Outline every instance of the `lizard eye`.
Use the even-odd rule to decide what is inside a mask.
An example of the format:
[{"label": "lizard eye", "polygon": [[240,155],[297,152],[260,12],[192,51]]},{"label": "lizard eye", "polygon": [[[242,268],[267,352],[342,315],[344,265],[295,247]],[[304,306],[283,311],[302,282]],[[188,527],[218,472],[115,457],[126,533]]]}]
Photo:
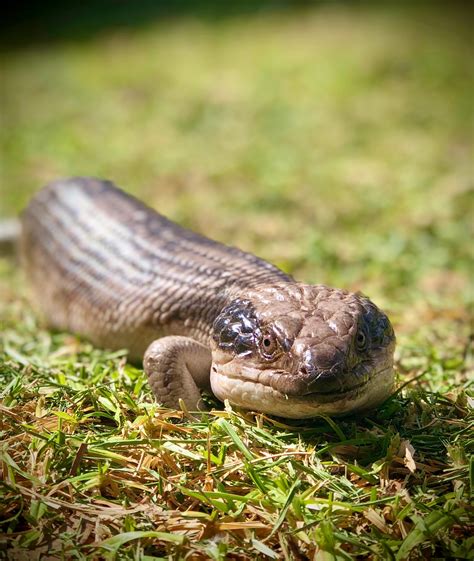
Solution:
[{"label": "lizard eye", "polygon": [[362,351],[366,350],[367,344],[367,337],[364,331],[360,330],[357,332],[356,339],[356,346],[358,351]]},{"label": "lizard eye", "polygon": [[278,349],[278,343],[276,337],[270,332],[264,332],[261,337],[260,342],[260,349],[263,355],[267,358],[272,358],[275,354]]}]

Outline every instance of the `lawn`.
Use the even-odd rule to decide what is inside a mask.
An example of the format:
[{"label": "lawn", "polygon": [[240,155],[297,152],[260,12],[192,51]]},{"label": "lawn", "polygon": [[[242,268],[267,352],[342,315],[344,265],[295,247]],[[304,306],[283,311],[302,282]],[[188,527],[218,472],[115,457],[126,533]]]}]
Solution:
[{"label": "lawn", "polygon": [[471,369],[473,175],[472,162],[472,97],[474,92],[469,17],[457,3],[384,4],[352,2],[261,3],[244,2],[240,11],[179,10],[109,22],[79,13],[74,21],[44,17],[51,35],[30,35],[25,22],[17,24],[25,35],[2,42],[0,218],[17,214],[42,184],[59,176],[90,175],[109,178],[181,224],[264,257],[304,282],[329,284],[366,293],[390,315],[396,331],[398,392],[369,416],[292,422],[217,405],[209,414],[166,410],[154,402],[141,369],[126,362],[126,353],[97,349],[72,334],[52,332],[33,313],[16,259],[0,256],[0,559],[64,559],[233,559],[237,560],[468,559],[474,556],[469,497],[473,479]]}]

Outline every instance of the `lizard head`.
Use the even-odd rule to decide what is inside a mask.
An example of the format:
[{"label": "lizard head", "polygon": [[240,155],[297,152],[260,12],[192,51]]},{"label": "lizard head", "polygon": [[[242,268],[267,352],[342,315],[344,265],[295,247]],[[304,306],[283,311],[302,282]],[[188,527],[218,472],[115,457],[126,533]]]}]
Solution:
[{"label": "lizard head", "polygon": [[395,335],[387,316],[365,296],[319,285],[283,283],[252,288],[231,299],[214,322],[211,343],[212,356],[211,385],[213,392],[218,398],[239,406],[289,418],[308,418],[319,414],[340,415],[369,409],[379,404],[389,396],[393,388],[393,357],[395,345]]}]

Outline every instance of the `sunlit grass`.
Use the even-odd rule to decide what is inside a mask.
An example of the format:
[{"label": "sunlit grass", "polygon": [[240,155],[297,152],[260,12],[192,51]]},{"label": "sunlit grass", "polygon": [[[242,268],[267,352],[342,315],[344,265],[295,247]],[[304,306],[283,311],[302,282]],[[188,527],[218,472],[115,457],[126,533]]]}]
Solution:
[{"label": "sunlit grass", "polygon": [[[173,551],[179,557],[191,551],[217,560],[240,554],[252,559],[259,554],[276,559],[295,550],[308,557],[324,552],[334,559],[361,555],[402,559],[418,550],[467,558],[469,549],[468,533],[466,448],[469,444],[467,400],[461,391],[444,395],[420,390],[404,391],[368,417],[333,421],[323,418],[305,422],[273,420],[262,415],[240,414],[228,409],[204,415],[171,411],[154,404],[142,371],[126,364],[122,353],[99,352],[69,336],[52,335],[38,328],[30,316],[24,318],[22,328],[8,325],[3,337],[2,403],[2,516],[11,534],[2,535],[13,547],[12,556],[25,549],[62,552],[66,557],[96,555],[100,551],[126,558],[144,554],[161,557]],[[452,369],[433,360],[431,368]]]},{"label": "sunlit grass", "polygon": [[66,334],[50,332],[33,316],[16,262],[0,260],[0,333],[1,543],[8,545],[11,560],[48,553],[60,558],[189,559],[390,559],[469,558],[472,554],[468,511],[472,416],[469,398],[470,343],[472,198],[471,127],[472,77],[466,27],[454,11],[358,8],[324,3],[311,9],[211,21],[186,18],[153,22],[141,29],[112,31],[83,42],[47,44],[12,51],[3,62],[1,215],[15,214],[40,185],[59,176],[95,175],[112,179],[175,220],[222,241],[258,253],[306,282],[324,282],[366,293],[391,314],[398,335],[397,368],[401,391],[367,418],[289,422],[222,408],[208,414],[168,411],[154,403],[141,368],[126,363],[126,352],[106,352]]}]

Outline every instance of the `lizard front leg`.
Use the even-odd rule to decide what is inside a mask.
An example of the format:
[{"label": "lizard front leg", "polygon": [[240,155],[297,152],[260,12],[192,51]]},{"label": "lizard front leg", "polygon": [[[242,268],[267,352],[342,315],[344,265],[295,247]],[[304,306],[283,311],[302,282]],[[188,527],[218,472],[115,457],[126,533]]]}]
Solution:
[{"label": "lizard front leg", "polygon": [[182,399],[185,405],[191,410],[204,409],[199,389],[210,389],[211,352],[209,348],[191,338],[182,336],[168,336],[153,341],[146,351],[143,359],[144,369],[148,377],[149,382],[157,401],[170,408],[179,408],[179,400]]}]

